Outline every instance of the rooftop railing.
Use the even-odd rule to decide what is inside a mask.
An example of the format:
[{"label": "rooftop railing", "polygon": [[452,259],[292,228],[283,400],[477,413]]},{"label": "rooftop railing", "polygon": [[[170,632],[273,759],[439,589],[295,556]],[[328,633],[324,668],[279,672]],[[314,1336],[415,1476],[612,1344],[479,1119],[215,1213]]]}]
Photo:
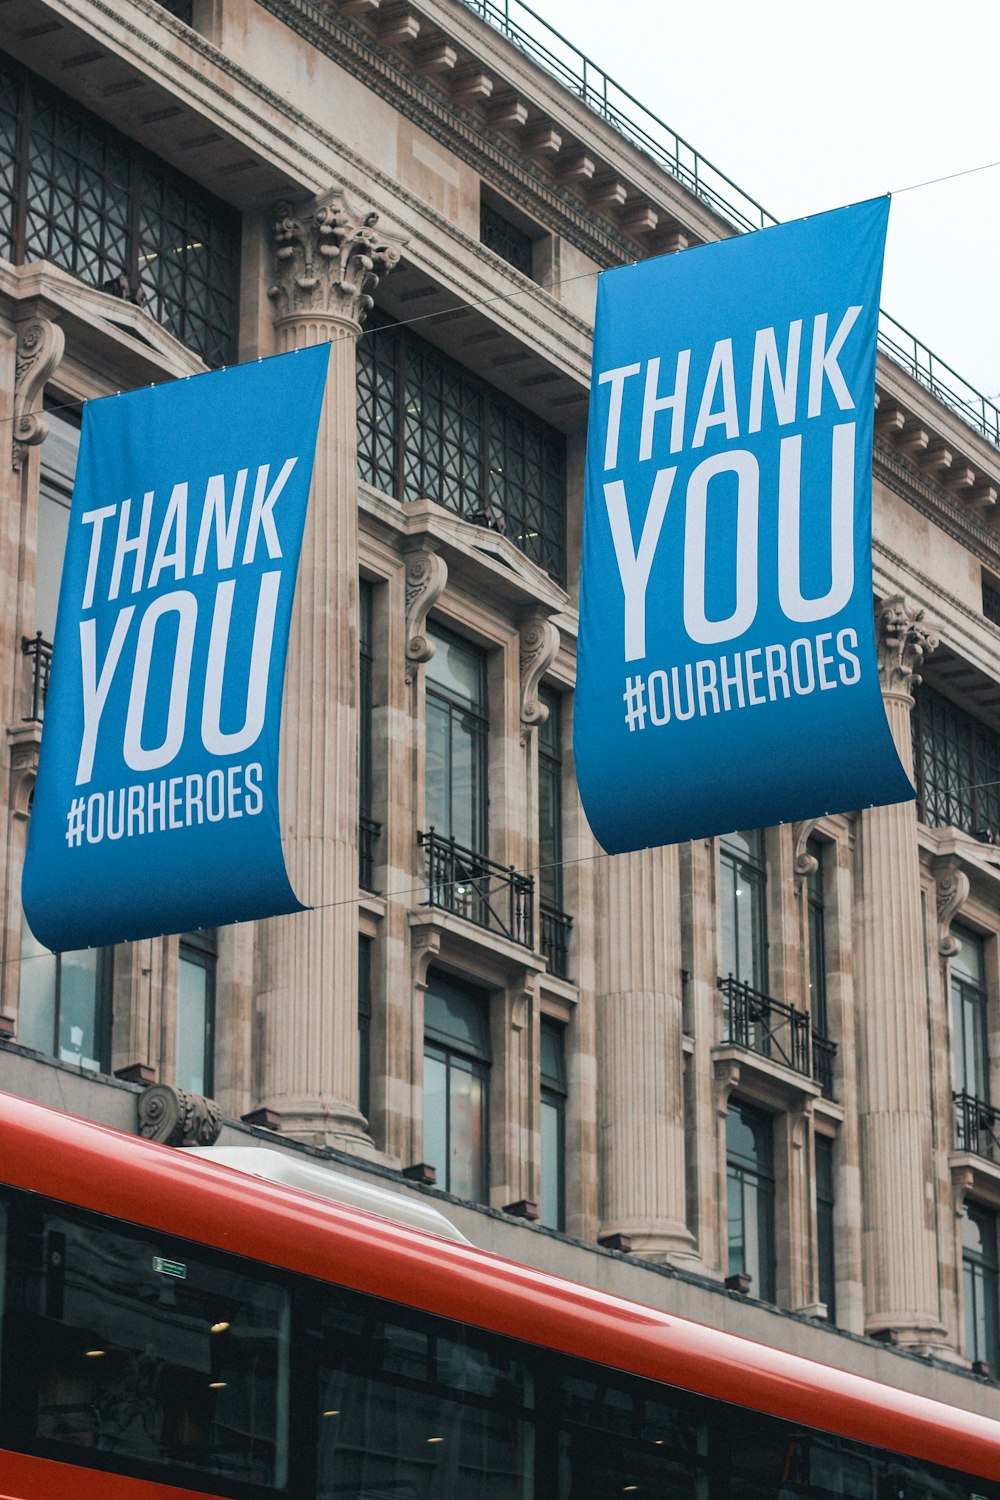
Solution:
[{"label": "rooftop railing", "polygon": [[[510,42],[688,190],[742,233],[776,224],[778,220],[664,122],[521,0],[462,0],[465,5],[508,38]],[[969,383],[884,311],[880,312],[879,348],[949,409],[994,444],[1000,447],[1000,407]]]}]

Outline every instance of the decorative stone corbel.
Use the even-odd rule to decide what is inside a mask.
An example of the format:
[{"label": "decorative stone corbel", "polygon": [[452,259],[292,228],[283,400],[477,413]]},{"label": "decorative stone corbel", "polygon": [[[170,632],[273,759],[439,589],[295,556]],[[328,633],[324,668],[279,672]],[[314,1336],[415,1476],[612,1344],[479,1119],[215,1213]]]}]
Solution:
[{"label": "decorative stone corbel", "polygon": [[537,694],[539,682],[554,660],[560,646],[560,635],[557,627],[545,615],[533,614],[522,626],[520,632],[520,716],[522,728],[527,732],[545,723],[548,717],[548,707],[539,701]]},{"label": "decorative stone corbel", "polygon": [[405,656],[407,663],[407,680],[412,681],[415,667],[430,660],[434,653],[435,645],[424,633],[423,628],[428,614],[445,589],[448,577],[447,565],[442,557],[428,550],[421,550],[410,555],[407,561],[405,578],[406,622]]},{"label": "decorative stone corbel", "polygon": [[10,751],[10,806],[13,817],[25,820],[29,817],[33,792],[36,783],[40,742],[40,726],[33,723],[8,732]]},{"label": "decorative stone corbel", "polygon": [[876,611],[876,640],[880,680],[883,693],[910,697],[912,687],[920,684],[919,668],[924,657],[934,651],[940,642],[937,630],[926,621],[924,610],[911,607],[903,596],[897,595],[884,600]]},{"label": "decorative stone corbel", "polygon": [[808,843],[819,822],[818,818],[796,823],[793,827],[794,846],[793,851],[793,864],[796,892],[800,891],[805,880],[817,871],[819,864],[818,859],[808,852]]},{"label": "decorative stone corbel", "polygon": [[967,1195],[972,1191],[974,1184],[974,1171],[967,1165],[956,1165],[951,1168],[951,1172],[954,1208],[955,1215],[959,1218],[964,1217]]},{"label": "decorative stone corbel", "polygon": [[970,886],[969,878],[954,856],[946,856],[935,861],[934,866],[938,928],[938,947],[940,955],[945,958],[952,958],[960,951],[960,940],[950,933],[951,922],[959,911],[968,897]]},{"label": "decorative stone corbel", "polygon": [[740,1085],[741,1067],[740,1063],[730,1059],[718,1059],[714,1062],[713,1073],[713,1090],[716,1112],[719,1117],[724,1119],[728,1111],[730,1094]]},{"label": "decorative stone corbel", "polygon": [[794,1150],[801,1150],[807,1145],[814,1112],[812,1099],[805,1099],[800,1108],[793,1111],[789,1116],[791,1145]]},{"label": "decorative stone corbel", "polygon": [[32,410],[46,383],[62,359],[65,343],[64,330],[45,318],[35,318],[18,328],[16,348],[12,443],[12,467],[15,472],[20,472],[29,447],[42,443],[48,432],[48,425],[42,413]]},{"label": "decorative stone corbel", "polygon": [[138,1107],[139,1135],[150,1140],[173,1146],[212,1146],[218,1138],[222,1125],[222,1112],[215,1100],[192,1094],[167,1084],[153,1084],[139,1096]]},{"label": "decorative stone corbel", "polygon": [[358,207],[341,189],[333,189],[316,202],[297,208],[288,202],[276,203],[271,214],[275,280],[267,291],[274,304],[276,318],[324,316],[342,319],[359,327],[373,304],[372,294],[381,279],[397,265],[405,241],[386,236],[377,229],[379,214]]},{"label": "decorative stone corbel", "polygon": [[411,959],[414,988],[421,991],[426,989],[428,969],[441,952],[441,933],[426,927],[411,928]]}]

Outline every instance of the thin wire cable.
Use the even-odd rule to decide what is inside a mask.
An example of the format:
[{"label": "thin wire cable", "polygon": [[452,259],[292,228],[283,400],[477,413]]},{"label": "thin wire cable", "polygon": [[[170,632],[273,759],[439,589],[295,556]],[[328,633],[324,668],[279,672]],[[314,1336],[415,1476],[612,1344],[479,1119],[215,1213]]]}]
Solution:
[{"label": "thin wire cable", "polygon": [[993,162],[979,165],[915,183],[905,187],[893,190],[889,196],[898,196],[907,192],[949,181],[995,168],[1000,166],[1000,161]]}]

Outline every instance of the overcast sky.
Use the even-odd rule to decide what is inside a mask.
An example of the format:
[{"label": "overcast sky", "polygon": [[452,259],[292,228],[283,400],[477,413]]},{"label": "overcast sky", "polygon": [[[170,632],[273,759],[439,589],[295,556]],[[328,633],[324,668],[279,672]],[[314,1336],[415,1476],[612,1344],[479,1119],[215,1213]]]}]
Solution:
[{"label": "overcast sky", "polygon": [[[531,0],[532,8],[779,219],[788,219],[900,189],[937,176],[1000,160],[1000,87],[997,82],[1000,6],[996,0],[843,0],[835,7],[799,0]],[[1000,401],[1000,172],[1000,168],[895,196],[891,205],[882,307],[988,397]]]}]

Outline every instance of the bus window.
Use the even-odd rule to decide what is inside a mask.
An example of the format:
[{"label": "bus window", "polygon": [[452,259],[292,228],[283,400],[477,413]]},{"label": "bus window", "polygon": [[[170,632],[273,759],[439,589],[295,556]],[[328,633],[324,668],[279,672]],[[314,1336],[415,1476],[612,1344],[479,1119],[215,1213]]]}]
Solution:
[{"label": "bus window", "polygon": [[72,1446],[143,1463],[197,1469],[200,1473],[280,1488],[287,1475],[288,1302],[284,1289],[215,1264],[209,1254],[146,1233],[111,1230],[49,1213],[33,1243],[40,1248],[29,1282],[25,1348],[32,1351],[35,1436],[52,1457],[69,1457],[57,1449]]}]

